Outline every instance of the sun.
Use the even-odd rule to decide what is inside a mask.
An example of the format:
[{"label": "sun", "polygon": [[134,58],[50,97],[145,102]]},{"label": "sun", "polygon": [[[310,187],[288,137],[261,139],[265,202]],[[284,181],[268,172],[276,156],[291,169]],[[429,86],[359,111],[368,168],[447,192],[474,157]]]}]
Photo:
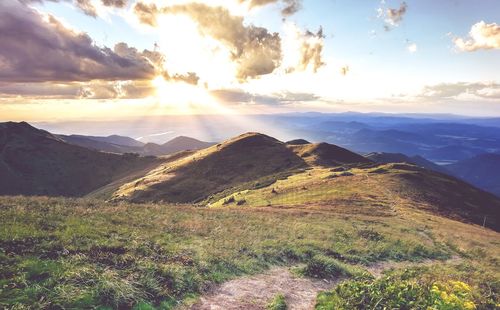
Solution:
[{"label": "sun", "polygon": [[152,83],[156,89],[156,97],[160,106],[167,107],[174,112],[181,114],[192,114],[202,112],[210,112],[214,110],[219,110],[219,106],[216,101],[206,89],[199,85],[195,85],[180,81],[168,81],[162,76],[157,76],[152,82]]}]

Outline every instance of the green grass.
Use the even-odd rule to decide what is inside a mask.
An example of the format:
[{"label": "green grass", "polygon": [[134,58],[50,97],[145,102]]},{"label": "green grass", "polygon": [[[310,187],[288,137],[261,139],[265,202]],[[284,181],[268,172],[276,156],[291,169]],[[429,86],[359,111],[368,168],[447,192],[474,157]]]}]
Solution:
[{"label": "green grass", "polygon": [[417,267],[389,272],[379,279],[359,278],[343,282],[332,291],[320,293],[317,300],[316,310],[345,309],[438,309],[440,310],[498,309],[499,305],[500,282],[498,276],[487,272],[480,264],[462,263],[458,265],[443,265],[437,264],[432,267]]},{"label": "green grass", "polygon": [[89,308],[101,306],[110,308],[169,309],[181,303],[188,303],[215,283],[220,283],[239,276],[263,272],[272,265],[306,265],[306,274],[322,277],[343,276],[357,276],[366,265],[381,260],[403,260],[446,259],[457,253],[472,260],[483,256],[485,268],[498,271],[498,245],[500,241],[497,233],[423,213],[414,212],[391,215],[377,213],[379,206],[368,204],[364,207],[366,212],[357,214],[336,210],[308,208],[248,208],[244,206],[217,208],[198,208],[185,205],[107,203],[85,199],[0,197],[0,307],[65,308]]}]

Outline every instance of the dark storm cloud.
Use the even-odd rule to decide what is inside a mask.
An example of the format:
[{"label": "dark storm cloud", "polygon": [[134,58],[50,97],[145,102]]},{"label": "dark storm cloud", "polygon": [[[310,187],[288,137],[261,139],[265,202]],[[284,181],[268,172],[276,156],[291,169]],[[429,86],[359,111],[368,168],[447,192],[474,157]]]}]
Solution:
[{"label": "dark storm cloud", "polygon": [[68,28],[51,15],[43,16],[35,10],[14,1],[0,1],[0,41],[2,45],[0,52],[0,81],[19,82],[64,81],[85,81],[97,79],[106,80],[127,80],[150,79],[156,75],[162,57],[156,52],[147,51],[140,52],[124,43],[115,44],[114,51],[106,47],[98,47],[87,34],[76,32]]}]

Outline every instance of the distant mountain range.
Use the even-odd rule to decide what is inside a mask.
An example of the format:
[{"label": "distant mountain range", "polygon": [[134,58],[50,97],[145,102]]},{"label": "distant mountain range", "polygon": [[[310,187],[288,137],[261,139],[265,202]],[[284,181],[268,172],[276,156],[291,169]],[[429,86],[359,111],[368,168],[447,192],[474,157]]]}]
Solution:
[{"label": "distant mountain range", "polygon": [[124,153],[136,153],[145,156],[159,156],[172,154],[184,150],[197,150],[205,148],[215,144],[210,142],[204,142],[193,138],[182,136],[177,137],[161,145],[153,143],[149,143],[145,144],[132,138],[118,135],[113,135],[105,137],[95,136],[73,135],[58,135],[59,138],[70,144],[76,145],[100,151],[123,154]]}]

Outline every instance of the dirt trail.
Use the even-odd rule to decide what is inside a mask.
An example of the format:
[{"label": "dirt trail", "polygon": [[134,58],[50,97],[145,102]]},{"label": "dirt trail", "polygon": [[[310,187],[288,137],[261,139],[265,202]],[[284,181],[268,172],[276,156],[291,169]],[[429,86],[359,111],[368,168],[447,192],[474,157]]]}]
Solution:
[{"label": "dirt trail", "polygon": [[[274,267],[265,273],[249,277],[242,277],[225,283],[200,298],[198,302],[188,309],[195,310],[249,310],[266,309],[266,305],[278,294],[284,294],[288,309],[304,310],[313,309],[316,301],[317,294],[322,291],[333,289],[342,279],[338,279],[327,281],[296,276],[287,267]],[[380,278],[383,272],[390,269],[397,269],[409,267],[424,266],[428,266],[441,263],[458,263],[462,259],[458,257],[453,257],[447,261],[431,260],[426,260],[419,262],[397,262],[389,261],[376,263],[365,268],[376,278]]]},{"label": "dirt trail", "polygon": [[225,283],[207,295],[203,297],[194,305],[189,309],[204,310],[230,310],[243,309],[247,310],[260,309],[266,309],[266,305],[278,294],[284,294],[287,303],[288,309],[295,310],[314,309],[317,294],[321,291],[332,289],[337,283],[337,281],[329,281],[299,277],[290,272],[288,268],[280,267],[276,267],[271,269],[266,273],[250,277],[239,278]]}]

